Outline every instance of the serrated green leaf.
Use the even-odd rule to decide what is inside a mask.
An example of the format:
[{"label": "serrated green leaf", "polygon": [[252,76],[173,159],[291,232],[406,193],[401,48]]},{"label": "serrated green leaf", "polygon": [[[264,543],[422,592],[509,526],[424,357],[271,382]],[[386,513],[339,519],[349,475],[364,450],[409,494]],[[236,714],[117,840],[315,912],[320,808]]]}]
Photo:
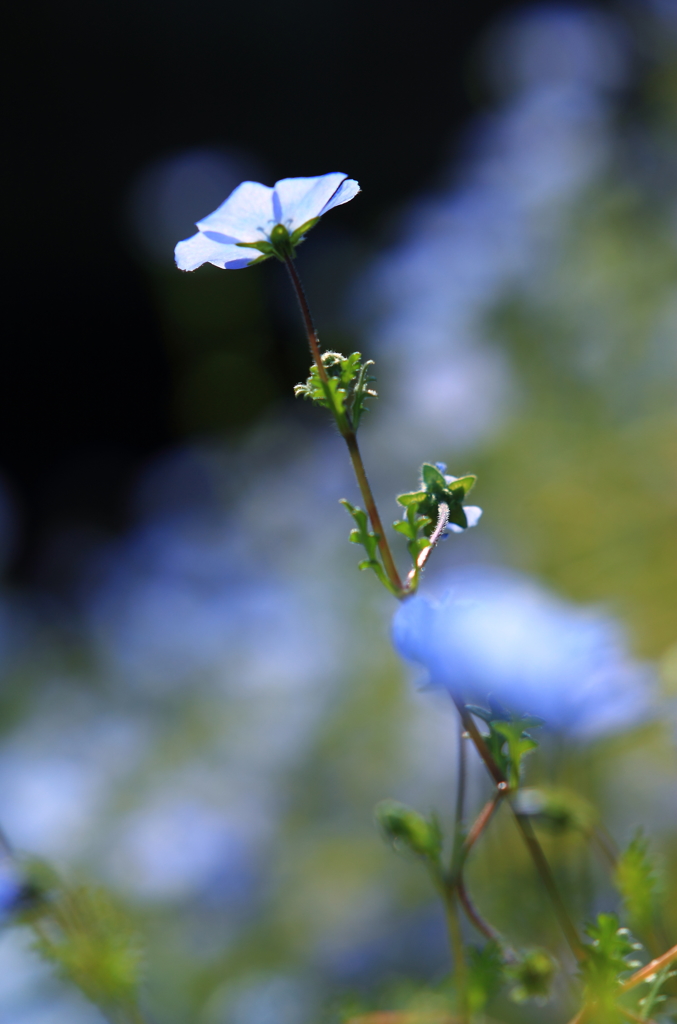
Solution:
[{"label": "serrated green leaf", "polygon": [[623,898],[632,926],[640,930],[649,926],[653,915],[658,881],[655,866],[649,854],[649,844],[640,827],[636,832],[627,849],[621,853],[616,866],[614,881]]},{"label": "serrated green leaf", "polygon": [[586,984],[588,996],[596,1000],[604,1006],[611,1006],[620,992],[620,982],[624,973],[633,967],[633,962],[629,962],[628,957],[636,955],[637,945],[626,928],[620,928],[617,916],[613,914],[599,914],[595,923],[588,924],[585,929],[587,935],[592,939],[592,943],[586,946],[586,958],[581,967]]},{"label": "serrated green leaf", "polygon": [[394,529],[398,532],[411,539],[415,538],[415,529],[413,529],[410,523],[401,520],[397,520],[392,523]]}]

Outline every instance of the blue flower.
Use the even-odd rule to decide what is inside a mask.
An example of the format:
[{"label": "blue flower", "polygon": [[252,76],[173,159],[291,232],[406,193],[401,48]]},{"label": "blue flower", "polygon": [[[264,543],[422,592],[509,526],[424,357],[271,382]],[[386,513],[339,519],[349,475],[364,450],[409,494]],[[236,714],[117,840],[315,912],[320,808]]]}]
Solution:
[{"label": "blue flower", "polygon": [[191,271],[208,262],[222,269],[239,269],[273,256],[283,259],[294,254],[295,248],[323,214],[355,197],[360,190],[358,183],[339,171],[315,177],[281,179],[272,188],[253,181],[242,182],[217,209],[197,223],[198,233],[178,243],[175,249],[175,259],[179,269]]},{"label": "blue flower", "polygon": [[406,600],[395,615],[392,640],[400,654],[426,668],[430,685],[449,690],[456,699],[486,705],[489,696],[516,713],[539,715],[552,729],[588,738],[645,721],[652,701],[652,674],[648,668],[630,658],[620,625],[599,610],[577,606],[554,596],[529,579],[503,570],[486,568],[456,573],[454,589],[437,602],[418,594]]}]

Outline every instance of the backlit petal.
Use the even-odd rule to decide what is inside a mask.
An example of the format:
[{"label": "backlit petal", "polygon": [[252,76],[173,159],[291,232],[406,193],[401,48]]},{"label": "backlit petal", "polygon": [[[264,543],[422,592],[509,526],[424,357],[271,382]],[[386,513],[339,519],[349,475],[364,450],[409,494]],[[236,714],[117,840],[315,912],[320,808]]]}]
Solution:
[{"label": "backlit petal", "polygon": [[464,512],[466,517],[468,528],[473,527],[477,525],[482,515],[482,510],[480,507],[470,506],[464,506]]},{"label": "backlit petal", "polygon": [[323,213],[346,177],[344,173],[334,172],[322,176],[303,178],[289,178],[278,181],[274,186],[275,192],[280,204],[282,217],[280,221],[292,231]]},{"label": "backlit petal", "polygon": [[341,205],[349,201],[353,198],[361,191],[358,182],[353,179],[345,179],[342,183],[332,197],[326,204],[321,213],[324,214],[334,207]]},{"label": "backlit petal", "polygon": [[197,226],[203,231],[218,232],[234,242],[238,241],[249,242],[259,241],[266,237],[276,222],[273,213],[273,189],[257,182],[245,181],[239,185],[223,203],[212,213],[198,222]]},{"label": "backlit petal", "polygon": [[212,263],[218,267],[236,269],[232,264],[237,261],[239,266],[245,266],[253,260],[259,257],[260,253],[256,250],[243,249],[231,243],[223,243],[209,237],[201,231],[197,234],[178,243],[175,248],[175,258],[178,268],[185,271],[191,271],[208,262]]}]

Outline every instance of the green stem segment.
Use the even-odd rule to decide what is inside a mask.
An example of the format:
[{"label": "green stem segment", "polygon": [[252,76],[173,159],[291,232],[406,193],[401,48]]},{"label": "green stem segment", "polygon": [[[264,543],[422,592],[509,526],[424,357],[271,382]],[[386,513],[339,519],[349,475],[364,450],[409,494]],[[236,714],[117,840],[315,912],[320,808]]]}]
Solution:
[{"label": "green stem segment", "polygon": [[[583,962],[586,958],[585,948],[579,938],[578,934],[560,894],[551,869],[529,819],[516,811],[514,805],[510,803],[515,821],[550,898],[554,911],[571,951],[578,962]],[[509,782],[496,762],[470,714],[461,702],[455,700],[456,707],[466,730],[469,734],[481,758],[495,782],[500,792],[507,795],[509,788]]]},{"label": "green stem segment", "polygon": [[456,891],[455,887],[444,887],[443,892],[447,924],[454,960],[454,971],[459,1014],[458,1018],[459,1024],[468,1024],[469,1018],[468,979],[468,972],[459,917]]},{"label": "green stem segment", "polygon": [[[297,299],[304,324],[311,353],[337,426],[346,443],[360,490],[373,530],[377,537],[384,568],[394,594],[401,599],[414,590],[403,584],[394,561],[366,473],[354,430],[349,418],[337,409],[328,385],[328,376],[322,360],[319,339],[301,281],[291,257],[287,256],[286,265]],[[549,895],[557,918],[575,958],[580,962],[585,959],[585,951],[557,888],[553,874],[529,820],[516,812],[511,803],[515,820],[538,872]],[[467,968],[465,963],[458,913],[456,880],[458,869],[454,863],[450,878],[443,888],[451,941],[455,958],[462,1018],[467,1021]],[[493,779],[501,796],[508,795],[509,782],[497,764],[470,714],[460,702],[455,702],[464,727]],[[457,844],[461,823],[457,821],[454,860],[462,860],[462,845]],[[489,819],[493,810],[493,805],[477,834]]]},{"label": "green stem segment", "polygon": [[286,258],[286,265],[299,306],[304,324],[311,353],[321,380],[326,387],[325,393],[339,430],[347,445],[352,465],[373,530],[378,539],[378,546],[386,574],[394,592],[397,597],[404,597],[408,592],[401,579],[394,561],[366,473],[354,429],[347,416],[339,414],[328,387],[328,376],[322,360],[319,339],[302,283],[290,256]]}]

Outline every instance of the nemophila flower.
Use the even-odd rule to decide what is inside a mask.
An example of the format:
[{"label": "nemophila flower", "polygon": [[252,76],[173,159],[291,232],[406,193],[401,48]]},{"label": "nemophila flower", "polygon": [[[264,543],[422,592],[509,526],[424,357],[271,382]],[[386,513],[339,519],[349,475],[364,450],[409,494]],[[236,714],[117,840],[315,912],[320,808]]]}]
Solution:
[{"label": "nemophila flower", "polygon": [[439,602],[418,594],[403,603],[394,617],[393,632],[394,645],[402,656],[423,666],[431,686],[447,689],[458,699],[486,706],[490,697],[515,713],[539,715],[550,728],[587,738],[637,724],[648,716],[653,696],[652,671],[630,657],[620,624],[598,609],[578,606],[554,596],[530,579],[503,570],[486,568],[461,571],[455,576],[453,587]]},{"label": "nemophila flower", "polygon": [[282,260],[293,255],[304,236],[326,212],[353,199],[360,190],[358,183],[339,171],[315,177],[281,179],[272,188],[253,181],[242,182],[215,211],[197,223],[198,234],[178,243],[175,249],[175,259],[179,269],[191,271],[208,262],[222,269],[239,269],[274,256]]}]

